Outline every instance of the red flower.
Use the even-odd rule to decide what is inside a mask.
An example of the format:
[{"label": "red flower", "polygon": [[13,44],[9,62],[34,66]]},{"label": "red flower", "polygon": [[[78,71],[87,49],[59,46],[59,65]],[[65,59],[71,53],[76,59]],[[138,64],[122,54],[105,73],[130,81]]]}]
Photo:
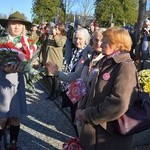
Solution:
[{"label": "red flower", "polygon": [[63,144],[63,150],[82,150],[80,145],[78,141],[80,141],[76,138],[74,138],[69,141]]},{"label": "red flower", "polygon": [[5,44],[3,44],[3,46],[14,47],[15,47],[13,43],[14,42],[9,42]]},{"label": "red flower", "polygon": [[28,38],[28,41],[29,45],[33,45],[34,43],[34,39],[30,38]]}]

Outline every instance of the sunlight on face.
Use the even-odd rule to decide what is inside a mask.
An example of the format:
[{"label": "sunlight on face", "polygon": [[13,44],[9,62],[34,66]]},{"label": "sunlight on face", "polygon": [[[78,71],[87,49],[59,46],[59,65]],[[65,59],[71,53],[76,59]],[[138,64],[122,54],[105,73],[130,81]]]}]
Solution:
[{"label": "sunlight on face", "polygon": [[23,31],[24,24],[23,26],[22,22],[18,21],[11,21],[10,23],[9,21],[10,28],[10,32],[11,36],[15,37],[21,35],[21,34]]},{"label": "sunlight on face", "polygon": [[102,40],[101,49],[102,47],[102,54],[108,56],[115,52],[116,50],[116,45],[114,44],[115,45],[110,45],[110,39],[106,36],[104,36]]},{"label": "sunlight on face", "polygon": [[82,49],[86,44],[85,38],[83,34],[78,32],[77,32],[75,36],[75,44],[77,48]]},{"label": "sunlight on face", "polygon": [[93,37],[93,48],[97,51],[101,52],[102,48],[101,50],[102,37],[103,37],[101,33],[98,34]]}]

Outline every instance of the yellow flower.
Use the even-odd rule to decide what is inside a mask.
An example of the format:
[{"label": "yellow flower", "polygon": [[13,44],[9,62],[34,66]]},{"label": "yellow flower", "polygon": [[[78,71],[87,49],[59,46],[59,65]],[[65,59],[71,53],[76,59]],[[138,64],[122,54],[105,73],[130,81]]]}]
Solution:
[{"label": "yellow flower", "polygon": [[143,89],[143,91],[149,94],[150,94],[150,69],[143,69],[145,70],[141,70],[139,73],[139,77],[138,75],[139,78],[139,81]]},{"label": "yellow flower", "polygon": [[143,87],[143,89],[146,93],[150,93],[150,81],[146,83],[145,83]]}]

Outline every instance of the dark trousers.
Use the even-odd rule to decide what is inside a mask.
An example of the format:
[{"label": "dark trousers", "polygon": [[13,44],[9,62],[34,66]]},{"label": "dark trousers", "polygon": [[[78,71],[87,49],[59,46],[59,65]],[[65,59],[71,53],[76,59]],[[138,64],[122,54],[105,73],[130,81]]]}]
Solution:
[{"label": "dark trousers", "polygon": [[58,97],[60,92],[60,80],[53,76],[47,76],[48,80],[48,84],[50,84],[50,88],[51,86],[50,91],[49,98],[52,98],[53,96],[53,99]]}]

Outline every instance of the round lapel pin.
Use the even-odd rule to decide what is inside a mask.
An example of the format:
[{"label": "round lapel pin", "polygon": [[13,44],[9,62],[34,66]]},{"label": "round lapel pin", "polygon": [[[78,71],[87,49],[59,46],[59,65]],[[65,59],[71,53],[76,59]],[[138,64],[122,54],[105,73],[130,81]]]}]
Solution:
[{"label": "round lapel pin", "polygon": [[103,76],[103,80],[107,81],[110,77],[110,74],[108,73],[104,73]]}]

